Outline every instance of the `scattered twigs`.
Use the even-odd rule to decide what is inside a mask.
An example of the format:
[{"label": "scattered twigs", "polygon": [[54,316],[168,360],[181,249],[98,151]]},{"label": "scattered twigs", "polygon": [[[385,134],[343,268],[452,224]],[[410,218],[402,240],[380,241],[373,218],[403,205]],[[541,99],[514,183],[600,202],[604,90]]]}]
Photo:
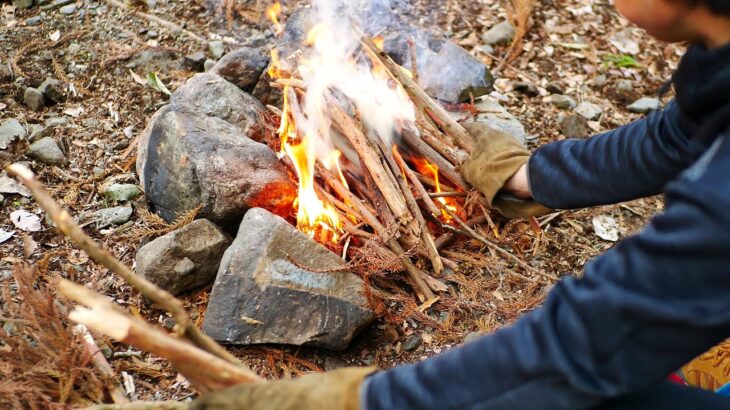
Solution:
[{"label": "scattered twigs", "polygon": [[[458,235],[462,235],[469,236],[469,233],[451,226],[452,225],[446,225],[443,227],[451,232],[443,235],[436,239],[435,243],[436,243],[437,248],[441,249],[453,241]],[[487,221],[487,218],[484,216],[479,216],[468,220],[466,223],[469,227],[473,227],[477,225],[481,224]]]},{"label": "scattered twigs", "polygon": [[472,238],[481,242],[491,249],[510,259],[529,272],[550,280],[555,281],[559,280],[556,276],[542,272],[532,267],[511,253],[507,251],[483,236],[479,234],[447,207],[444,206],[443,208]]},{"label": "scattered twigs", "polygon": [[[208,42],[204,38],[188,30],[177,24],[150,14],[135,10],[133,12],[135,16],[142,18],[167,28],[175,33],[181,32],[194,40],[204,44]],[[129,10],[128,6],[117,0],[103,0],[107,3],[122,10]]]},{"label": "scattered twigs", "polygon": [[458,146],[470,152],[473,147],[472,139],[464,128],[456,120],[451,117],[445,109],[426,94],[420,86],[408,76],[404,70],[399,66],[383,51],[378,49],[371,39],[360,30],[355,27],[356,32],[360,35],[360,41],[366,51],[373,57],[382,64],[389,73],[397,82],[401,84],[406,93],[410,96],[416,107],[424,112],[437,123],[448,136],[451,137]]},{"label": "scattered twigs", "polygon": [[204,393],[243,383],[254,383],[262,380],[249,370],[224,360],[170,335],[154,327],[145,321],[123,311],[103,296],[83,286],[62,279],[58,285],[59,292],[69,299],[82,305],[75,308],[69,315],[69,319],[86,326],[95,331],[120,341],[169,360],[178,371],[189,380],[196,390]]},{"label": "scattered twigs", "polygon": [[143,295],[172,314],[180,330],[181,336],[186,336],[194,344],[202,349],[231,363],[243,366],[238,359],[197,328],[185,311],[181,301],[177,299],[171,294],[161,289],[146,279],[137,275],[126,266],[98,244],[79,227],[69,213],[58,204],[35,177],[32,172],[22,165],[14,164],[8,166],[8,170],[17,176],[32,193],[37,202],[47,213],[54,222],[58,230],[70,239],[78,247],[83,250],[95,261],[119,276]]}]

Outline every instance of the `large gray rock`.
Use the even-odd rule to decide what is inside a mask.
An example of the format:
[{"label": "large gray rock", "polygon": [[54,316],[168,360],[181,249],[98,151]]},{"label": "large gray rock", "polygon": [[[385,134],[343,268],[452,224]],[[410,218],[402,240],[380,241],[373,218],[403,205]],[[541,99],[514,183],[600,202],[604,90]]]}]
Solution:
[{"label": "large gray rock", "polygon": [[450,103],[456,103],[469,100],[473,94],[475,98],[490,93],[493,89],[493,76],[486,65],[472,56],[464,49],[452,42],[438,38],[424,31],[417,30],[411,33],[398,33],[385,38],[384,49],[396,62],[409,70],[413,70],[411,47],[408,40],[415,39],[418,81],[423,90],[432,97]]},{"label": "large gray rock", "polygon": [[0,123],[0,150],[5,150],[11,142],[17,139],[25,139],[27,135],[26,131],[20,122],[16,119],[9,119]]},{"label": "large gray rock", "polygon": [[136,256],[136,269],[137,273],[164,289],[176,295],[187,292],[208,284],[214,280],[217,271],[223,254],[232,241],[220,228],[208,220],[201,219],[193,222],[180,229],[167,234],[148,243],[140,248]]},{"label": "large gray rock", "polygon": [[260,102],[220,76],[212,73],[201,73],[194,76],[172,94],[170,102],[174,105],[187,107],[196,112],[224,120],[236,126],[246,136],[260,142],[264,137],[265,124],[262,118],[266,109]]},{"label": "large gray rock", "polygon": [[374,318],[363,293],[364,283],[359,277],[347,271],[342,259],[297,230],[283,219],[262,209],[252,209],[246,215],[240,226],[238,235],[229,249],[225,253],[211,295],[203,326],[205,332],[218,341],[237,344],[264,344],[268,343],[317,346],[335,350],[345,349],[355,335]]},{"label": "large gray rock", "polygon": [[217,74],[247,92],[252,92],[263,72],[268,67],[270,59],[265,50],[248,47],[243,47],[225,55],[211,70],[212,73]]},{"label": "large gray rock", "polygon": [[236,127],[220,119],[194,112],[184,107],[167,106],[157,112],[141,135],[137,163],[137,170],[147,198],[164,219],[171,221],[181,214],[202,205],[199,216],[217,222],[238,223],[248,208],[263,207],[283,216],[289,213],[296,194],[296,188],[284,167],[271,149],[248,138]]}]

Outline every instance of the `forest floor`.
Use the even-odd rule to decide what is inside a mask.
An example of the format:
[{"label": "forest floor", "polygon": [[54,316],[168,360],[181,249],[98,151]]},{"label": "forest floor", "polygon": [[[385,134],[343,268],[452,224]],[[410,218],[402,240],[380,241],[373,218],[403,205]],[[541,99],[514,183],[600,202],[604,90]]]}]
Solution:
[{"label": "forest floor", "polygon": [[[136,60],[146,50],[168,50],[176,58],[208,49],[207,41],[222,40],[229,51],[254,39],[271,38],[269,23],[264,17],[265,1],[238,1],[230,12],[211,17],[203,0],[187,1],[158,0],[148,12],[179,25],[200,37],[202,41],[139,17],[108,2],[78,1],[78,11],[68,16],[56,10],[41,12],[38,7],[16,11],[10,2],[3,2],[0,17],[0,121],[15,118],[25,126],[45,123],[52,118],[64,118],[69,122],[53,131],[64,143],[70,167],[45,166],[18,155],[13,161],[27,161],[58,200],[76,216],[116,205],[99,194],[99,187],[110,180],[136,183],[134,138],[143,130],[150,115],[167,102],[166,95],[134,80],[132,73],[144,76],[143,67],[150,67],[172,91],[195,73],[170,62]],[[552,83],[576,100],[594,103],[604,109],[600,120],[589,123],[593,133],[609,130],[641,117],[626,110],[627,105],[644,96],[653,97],[673,73],[684,47],[658,43],[620,17],[607,0],[569,0],[536,2],[525,37],[519,41],[523,52],[509,64],[500,64],[510,49],[504,45],[487,50],[480,36],[509,15],[497,0],[413,0],[408,12],[425,26],[455,41],[495,70],[497,95],[504,106],[522,122],[533,137],[529,142],[531,148],[564,138],[559,120],[570,113],[545,100],[546,94],[530,96],[512,90],[514,82],[529,82],[544,90]],[[451,293],[421,313],[414,300],[386,303],[386,313],[360,335],[345,352],[274,346],[229,349],[265,378],[278,378],[313,370],[327,370],[346,365],[376,365],[383,368],[424,359],[463,343],[467,336],[494,331],[540,305],[553,283],[543,279],[527,282],[520,278],[522,271],[487,251],[480,243],[464,237],[447,249],[446,256],[461,262],[461,269],[450,277]],[[664,206],[661,198],[649,198],[625,204],[554,214],[536,221],[508,221],[493,215],[495,225],[476,229],[534,267],[556,276],[579,275],[585,264],[614,245],[595,234],[593,219],[597,216],[613,217],[622,238],[637,231]],[[0,244],[0,287],[11,287],[13,263],[42,261],[49,276],[64,276],[89,286],[150,321],[166,325],[166,317],[121,280],[99,266],[52,229],[32,198],[3,193],[0,202],[0,231],[16,231],[12,237]],[[127,373],[136,384],[135,400],[186,399],[194,393],[166,362],[100,337],[100,342],[117,374]],[[143,198],[133,204],[136,211],[128,223],[112,228],[85,224],[85,230],[130,267],[140,242],[128,234],[145,228],[166,229],[144,213],[146,206]],[[37,86],[48,76],[74,84],[77,95],[36,112],[23,105],[23,89]],[[8,215],[17,209],[40,215],[43,229],[34,233],[15,228]],[[202,320],[210,289],[183,297],[192,317]],[[297,2],[284,2],[285,15],[295,9]],[[2,304],[23,303],[19,294]],[[10,322],[0,314],[0,326]]]}]

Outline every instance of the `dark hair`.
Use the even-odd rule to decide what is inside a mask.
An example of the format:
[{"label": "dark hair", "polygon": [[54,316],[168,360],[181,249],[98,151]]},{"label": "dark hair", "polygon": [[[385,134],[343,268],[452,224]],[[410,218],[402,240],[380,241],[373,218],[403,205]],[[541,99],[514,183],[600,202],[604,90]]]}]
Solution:
[{"label": "dark hair", "polygon": [[730,15],[730,1],[726,0],[684,0],[694,6],[703,5],[707,7],[712,11],[717,14]]}]

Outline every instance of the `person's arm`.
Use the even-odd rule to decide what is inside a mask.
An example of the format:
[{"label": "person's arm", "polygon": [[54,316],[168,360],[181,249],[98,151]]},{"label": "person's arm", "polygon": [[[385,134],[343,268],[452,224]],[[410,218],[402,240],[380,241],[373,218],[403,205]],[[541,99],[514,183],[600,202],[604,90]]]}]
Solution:
[{"label": "person's arm", "polygon": [[556,285],[543,306],[527,315],[511,326],[474,342],[418,364],[400,367],[372,376],[366,383],[361,396],[367,410],[544,409],[589,409],[605,400],[641,390],[663,379],[668,374],[715,344],[730,336],[730,176],[730,140],[712,147],[707,156],[667,189],[668,211],[654,219],[644,232],[626,240],[587,266],[583,279],[569,278]]},{"label": "person's arm", "polygon": [[701,150],[680,123],[679,107],[672,101],[664,111],[656,112],[643,119],[609,132],[584,140],[567,140],[545,145],[534,152],[528,164],[529,188],[533,198],[542,205],[556,209],[572,209],[621,202],[657,194],[684,169],[695,160]]}]

